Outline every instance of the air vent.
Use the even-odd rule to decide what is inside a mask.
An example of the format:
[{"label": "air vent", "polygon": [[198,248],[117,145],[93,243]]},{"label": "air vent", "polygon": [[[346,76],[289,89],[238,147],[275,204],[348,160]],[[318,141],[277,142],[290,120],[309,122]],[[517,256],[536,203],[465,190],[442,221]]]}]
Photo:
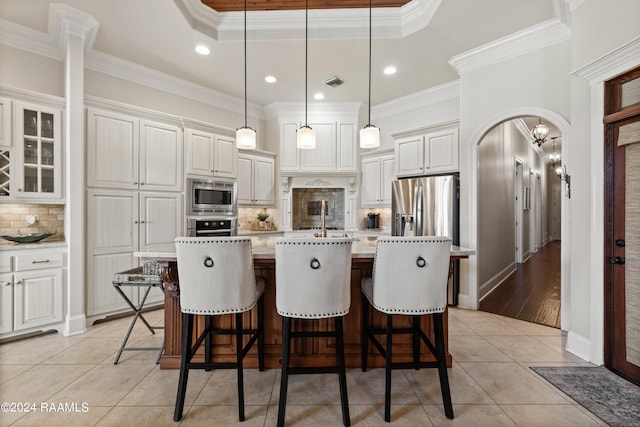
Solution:
[{"label": "air vent", "polygon": [[327,85],[332,87],[336,87],[344,83],[344,81],[339,78],[339,77],[335,75],[327,79],[323,80],[323,83]]}]

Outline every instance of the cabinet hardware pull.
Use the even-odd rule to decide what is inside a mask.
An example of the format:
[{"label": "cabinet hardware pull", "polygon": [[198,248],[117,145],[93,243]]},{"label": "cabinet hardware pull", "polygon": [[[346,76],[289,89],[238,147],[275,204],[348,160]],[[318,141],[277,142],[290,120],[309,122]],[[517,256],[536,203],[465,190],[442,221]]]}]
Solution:
[{"label": "cabinet hardware pull", "polygon": [[138,185],[138,182],[133,182],[133,185]]},{"label": "cabinet hardware pull", "polygon": [[134,221],[134,224],[138,224],[139,222],[138,221]]},{"label": "cabinet hardware pull", "polygon": [[18,285],[22,284],[22,280],[20,280],[16,282],[16,285]]},{"label": "cabinet hardware pull", "polygon": [[23,191],[22,188],[18,188],[18,192],[22,192]]},{"label": "cabinet hardware pull", "polygon": [[5,283],[4,281],[4,286],[10,286],[11,284],[11,282],[10,281],[6,281]]},{"label": "cabinet hardware pull", "polygon": [[45,263],[49,263],[51,261],[48,259],[44,259],[46,260],[33,260],[32,263],[33,264]]},{"label": "cabinet hardware pull", "polygon": [[141,186],[146,184],[143,182],[140,183]]},{"label": "cabinet hardware pull", "polygon": [[144,220],[139,222],[142,224],[146,223],[145,222]]}]

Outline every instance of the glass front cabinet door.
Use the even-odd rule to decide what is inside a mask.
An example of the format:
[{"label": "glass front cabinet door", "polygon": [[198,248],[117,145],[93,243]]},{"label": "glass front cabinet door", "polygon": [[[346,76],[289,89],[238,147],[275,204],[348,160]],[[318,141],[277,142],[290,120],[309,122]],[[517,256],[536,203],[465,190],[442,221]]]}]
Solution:
[{"label": "glass front cabinet door", "polygon": [[61,198],[61,111],[55,109],[20,103],[16,103],[15,114],[16,150],[15,177],[16,198]]}]

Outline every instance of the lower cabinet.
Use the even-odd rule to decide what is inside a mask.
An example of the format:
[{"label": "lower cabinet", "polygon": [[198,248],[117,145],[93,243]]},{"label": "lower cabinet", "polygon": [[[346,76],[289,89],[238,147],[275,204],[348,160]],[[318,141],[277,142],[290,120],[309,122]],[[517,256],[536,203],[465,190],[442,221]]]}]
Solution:
[{"label": "lower cabinet", "polygon": [[[106,315],[130,310],[128,306],[112,285],[112,280],[115,273],[121,272],[139,266],[139,260],[132,254],[137,251],[150,251],[171,252],[175,250],[173,242],[176,237],[183,234],[183,208],[181,193],[159,192],[134,192],[123,190],[93,189],[88,191],[87,228],[87,315],[102,317]],[[161,289],[153,288],[148,296],[145,307],[163,303],[164,299]],[[135,305],[141,297],[135,287],[121,287]]]},{"label": "lower cabinet", "polygon": [[2,288],[0,293],[2,312],[0,316],[0,334],[7,336],[28,332],[53,328],[60,330],[64,319],[64,285],[66,264],[65,260],[66,248],[57,248],[14,250],[11,256],[3,254],[0,257],[12,259],[12,271],[0,274],[0,284]]}]

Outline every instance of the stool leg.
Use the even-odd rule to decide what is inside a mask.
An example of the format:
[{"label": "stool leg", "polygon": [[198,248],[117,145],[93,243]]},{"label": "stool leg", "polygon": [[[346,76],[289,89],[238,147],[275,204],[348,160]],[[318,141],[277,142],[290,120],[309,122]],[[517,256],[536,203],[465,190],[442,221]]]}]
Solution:
[{"label": "stool leg", "polygon": [[191,338],[193,327],[193,315],[184,313],[182,317],[183,322],[182,351],[180,370],[179,381],[175,407],[174,412],[174,421],[179,421],[182,417],[188,379],[189,370],[187,366],[191,359]]},{"label": "stool leg", "polygon": [[288,373],[290,353],[291,327],[291,318],[287,317],[283,317],[283,331],[282,354],[282,361],[281,380],[279,404],[277,424],[278,427],[284,427],[286,404],[288,381]]},{"label": "stool leg", "polygon": [[392,360],[392,315],[387,314],[386,337],[385,362],[385,421],[390,423],[390,411],[391,389]]},{"label": "stool leg", "polygon": [[341,402],[343,418],[343,423],[345,427],[350,427],[350,416],[349,412],[347,388],[345,363],[344,350],[343,317],[335,317],[336,338],[337,360],[339,380]]},{"label": "stool leg", "polygon": [[368,356],[368,346],[369,310],[369,303],[367,299],[364,295],[364,293],[361,293],[361,368],[362,372],[367,372]]},{"label": "stool leg", "polygon": [[[204,363],[211,363],[212,340],[212,336],[211,332],[212,328],[212,316],[206,315],[204,318],[205,324],[204,326],[207,333],[205,337],[204,354]],[[206,368],[205,371],[212,371],[212,368]]]},{"label": "stool leg", "polygon": [[258,351],[259,371],[264,371],[264,294],[259,297],[258,303]]},{"label": "stool leg", "polygon": [[[412,332],[413,340],[413,362],[417,364],[420,360],[420,354],[419,356],[420,348],[420,337],[419,333],[420,327],[420,316],[412,316],[412,326],[413,334]],[[415,366],[415,370],[419,370],[419,367]]]},{"label": "stool leg", "polygon": [[236,361],[237,377],[239,421],[245,421],[244,404],[244,396],[243,373],[243,319],[242,317],[243,313],[236,313]]},{"label": "stool leg", "polygon": [[436,343],[436,350],[438,354],[436,356],[438,360],[438,369],[442,395],[444,404],[445,414],[449,419],[453,419],[454,417],[447,371],[445,354],[444,337],[444,333],[442,313],[437,313],[433,315],[434,323],[434,328]]}]

